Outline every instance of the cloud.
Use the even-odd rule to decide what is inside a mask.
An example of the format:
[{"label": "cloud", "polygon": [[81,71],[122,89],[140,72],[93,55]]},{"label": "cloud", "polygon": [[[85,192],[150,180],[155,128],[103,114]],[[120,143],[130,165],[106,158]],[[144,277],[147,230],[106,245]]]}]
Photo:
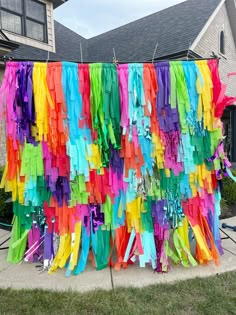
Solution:
[{"label": "cloud", "polygon": [[147,15],[184,1],[184,0],[143,0],[96,0],[71,0],[54,11],[54,15],[56,20],[75,31],[81,35],[87,38],[94,36],[125,24]]}]

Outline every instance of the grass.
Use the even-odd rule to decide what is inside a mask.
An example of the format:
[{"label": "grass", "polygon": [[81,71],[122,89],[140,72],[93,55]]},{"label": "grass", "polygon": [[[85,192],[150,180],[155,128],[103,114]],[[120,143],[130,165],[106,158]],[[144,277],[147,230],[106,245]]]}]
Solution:
[{"label": "grass", "polygon": [[[220,275],[203,279],[199,278],[180,282],[173,284],[162,284],[141,288],[118,288],[113,291],[108,291],[98,290],[85,293],[78,293],[70,291],[64,293],[39,290],[22,290],[0,289],[0,314],[18,315],[22,314],[27,315],[46,315],[48,314],[54,315],[96,314],[117,314],[121,315],[132,314],[138,315],[139,314],[159,314],[163,315],[174,314],[183,315],[202,314],[211,315],[215,314],[219,315],[236,314],[236,272],[231,272]],[[159,277],[154,274],[153,277]]]}]

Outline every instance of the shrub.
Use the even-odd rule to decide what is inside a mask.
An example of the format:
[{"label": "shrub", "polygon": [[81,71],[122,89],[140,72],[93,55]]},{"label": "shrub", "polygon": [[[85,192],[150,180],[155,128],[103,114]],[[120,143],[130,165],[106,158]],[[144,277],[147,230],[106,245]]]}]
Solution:
[{"label": "shrub", "polygon": [[223,198],[221,201],[221,212],[220,219],[224,219],[229,218],[233,216],[234,216],[232,209]]},{"label": "shrub", "polygon": [[[222,198],[224,199],[228,206],[232,207],[232,206],[236,207],[236,183],[229,177],[224,177],[222,181],[223,185]],[[232,170],[232,173],[235,177],[236,175],[236,171],[234,170]]]},{"label": "shrub", "polygon": [[[5,223],[10,223],[12,219],[13,215],[12,207],[12,203],[6,203],[7,200],[11,198],[11,193],[7,193],[3,190],[5,189],[0,189],[0,221],[4,222]],[[0,167],[0,181],[3,175],[4,167]]]}]

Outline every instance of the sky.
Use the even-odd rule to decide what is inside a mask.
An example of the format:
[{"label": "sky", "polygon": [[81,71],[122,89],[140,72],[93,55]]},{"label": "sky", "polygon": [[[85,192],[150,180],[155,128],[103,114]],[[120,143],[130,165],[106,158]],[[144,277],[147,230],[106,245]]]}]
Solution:
[{"label": "sky", "polygon": [[150,14],[154,13],[163,9],[184,1],[178,0],[70,0],[54,11],[54,18],[59,22],[86,38],[89,38],[105,32]]}]

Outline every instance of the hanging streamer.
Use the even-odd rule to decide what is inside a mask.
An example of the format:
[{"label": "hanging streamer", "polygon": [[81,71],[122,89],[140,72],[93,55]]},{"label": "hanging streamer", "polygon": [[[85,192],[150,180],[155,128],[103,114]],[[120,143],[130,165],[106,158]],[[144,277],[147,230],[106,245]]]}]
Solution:
[{"label": "hanging streamer", "polygon": [[[43,63],[21,62],[8,62],[0,92],[0,117],[6,121],[6,145],[7,155],[5,171],[0,186],[12,194],[14,216],[15,216],[8,256],[8,262],[17,263],[24,259],[31,262],[42,261],[45,269],[52,273],[59,268],[66,268],[66,276],[82,274],[90,260],[97,271],[112,265],[116,271],[138,262],[141,268],[149,263],[156,272],[167,272],[173,264],[181,264],[186,267],[212,262],[219,263],[219,255],[223,253],[220,241],[219,226],[220,204],[220,186],[218,182],[224,175],[236,180],[230,170],[230,164],[223,149],[223,130],[220,118],[226,105],[232,105],[235,99],[225,95],[225,86],[220,82],[217,60],[199,61],[175,61],[152,64],[145,63],[116,65],[112,64],[78,64],[69,62]],[[189,235],[195,236],[196,248],[191,250]],[[113,257],[115,251],[118,257]]]}]

